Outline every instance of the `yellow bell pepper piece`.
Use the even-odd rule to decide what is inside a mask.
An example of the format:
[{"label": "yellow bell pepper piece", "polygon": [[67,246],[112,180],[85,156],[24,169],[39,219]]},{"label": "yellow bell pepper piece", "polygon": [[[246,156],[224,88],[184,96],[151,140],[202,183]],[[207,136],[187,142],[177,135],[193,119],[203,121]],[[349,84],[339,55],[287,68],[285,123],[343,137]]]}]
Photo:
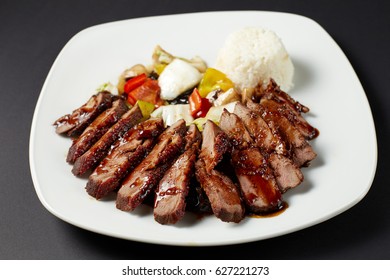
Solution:
[{"label": "yellow bell pepper piece", "polygon": [[168,64],[164,64],[160,63],[162,64],[155,64],[154,67],[154,71],[159,75],[160,75]]},{"label": "yellow bell pepper piece", "polygon": [[233,87],[234,87],[234,84],[225,74],[218,70],[213,68],[208,68],[205,73],[199,85],[198,89],[201,97],[204,98],[212,91],[217,90],[215,89],[220,89],[224,92]]}]

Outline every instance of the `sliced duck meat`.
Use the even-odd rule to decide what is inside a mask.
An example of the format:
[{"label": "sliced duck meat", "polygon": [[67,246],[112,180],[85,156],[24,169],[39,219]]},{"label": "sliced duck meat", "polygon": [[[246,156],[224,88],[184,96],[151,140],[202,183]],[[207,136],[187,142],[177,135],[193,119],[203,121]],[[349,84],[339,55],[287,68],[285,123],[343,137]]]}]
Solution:
[{"label": "sliced duck meat", "polygon": [[[272,169],[276,180],[280,190],[283,193],[289,189],[296,187],[303,181],[303,175],[300,169],[294,163],[291,159],[286,156],[287,152],[285,144],[278,133],[272,131],[265,121],[258,113],[239,103],[235,107],[234,112],[244,123],[246,128],[252,137],[257,147],[260,148],[261,153],[268,159],[269,165]],[[249,104],[252,101],[248,101]]]},{"label": "sliced duck meat", "polygon": [[272,171],[268,164],[266,159],[255,145],[242,120],[235,114],[224,110],[221,116],[220,122],[220,126],[227,134],[232,141],[233,147],[231,155],[231,161],[234,167],[236,175],[240,184],[241,191],[245,202],[248,208],[254,213],[261,213],[279,210],[283,203],[281,194]]},{"label": "sliced duck meat", "polygon": [[181,153],[185,143],[186,124],[184,120],[179,120],[163,132],[158,138],[157,144],[147,156],[124,180],[117,194],[116,207],[121,210],[126,211],[131,211],[144,201],[147,196],[154,191],[162,177],[172,164],[176,157]]},{"label": "sliced duck meat", "polygon": [[258,214],[280,210],[283,205],[282,196],[272,171],[264,157],[260,152],[258,148],[249,148],[244,150],[233,150],[232,155],[232,163],[235,168],[236,175],[238,179],[245,203],[252,213]]},{"label": "sliced duck meat", "polygon": [[285,115],[279,109],[279,105],[276,101],[269,99],[262,99],[260,104],[265,108],[263,116],[264,119],[268,119],[274,123],[282,137],[289,146],[292,153],[292,158],[295,164],[300,167],[304,167],[309,165],[312,160],[316,157],[316,154],[308,141],[298,128],[291,123]]},{"label": "sliced duck meat", "polygon": [[199,149],[202,141],[202,135],[201,133],[195,124],[191,124],[188,128],[185,138],[186,141],[185,150],[187,150],[193,147],[195,147]]},{"label": "sliced duck meat", "polygon": [[114,124],[91,148],[76,160],[72,169],[72,173],[77,176],[83,175],[88,171],[96,167],[99,163],[107,154],[111,146],[115,141],[121,137],[131,128],[142,120],[143,118],[142,112],[138,105],[136,104],[127,112],[121,117],[119,121]]},{"label": "sliced duck meat", "polygon": [[209,199],[208,198],[204,190],[201,186],[199,182],[197,181],[196,176],[193,176],[190,181],[189,193],[188,194],[186,198],[186,211],[192,212],[198,214],[213,214]]},{"label": "sliced duck meat", "polygon": [[224,174],[216,170],[207,171],[205,163],[201,158],[196,161],[195,171],[196,177],[207,196],[214,214],[218,218],[225,222],[233,222],[238,223],[245,217],[245,209],[241,200],[240,194],[238,189],[231,179]]},{"label": "sliced duck meat", "polygon": [[75,110],[70,114],[63,116],[55,121],[53,125],[54,125],[56,129],[56,133],[61,134],[66,133],[68,136],[75,137],[79,136],[90,123],[96,118],[105,110],[110,107],[111,107],[112,103],[115,98],[110,92],[104,91],[98,93],[94,95],[83,105]]},{"label": "sliced duck meat", "polygon": [[319,130],[311,125],[307,121],[301,114],[289,107],[289,103],[285,104],[279,104],[278,102],[279,106],[279,111],[296,127],[305,138],[305,139],[310,140],[315,139],[319,134]]},{"label": "sliced duck meat", "polygon": [[[237,103],[234,109],[234,113],[243,121],[247,130],[251,136],[257,146],[263,151],[267,153],[271,153],[276,152],[276,153],[285,155],[287,152],[285,145],[279,134],[272,130],[265,121],[259,114],[245,106],[241,103]],[[253,101],[248,101],[249,103]]]},{"label": "sliced duck meat", "polygon": [[305,113],[309,112],[310,109],[306,106],[293,99],[290,95],[280,89],[279,85],[271,78],[268,84],[264,86],[265,85],[261,85],[255,89],[257,97],[260,100],[264,98],[269,99],[274,99],[282,103],[288,103],[289,107],[299,113]]},{"label": "sliced duck meat", "polygon": [[106,110],[97,117],[84,131],[78,138],[74,139],[72,145],[69,150],[66,161],[70,163],[74,163],[76,159],[86,152],[92,145],[100,139],[109,128],[117,122],[124,113],[128,111],[128,108],[123,99],[119,99],[113,102],[112,107]]},{"label": "sliced duck meat", "polygon": [[225,108],[221,116],[219,125],[222,130],[226,133],[231,142],[234,149],[241,149],[243,150],[249,148],[254,145],[254,141],[246,128],[243,122],[238,116],[233,113],[229,113]]},{"label": "sliced duck meat", "polygon": [[267,87],[263,91],[262,99],[267,99],[274,100],[278,105],[278,109],[280,113],[288,119],[291,123],[295,125],[300,132],[307,140],[311,140],[318,137],[319,133],[318,129],[309,124],[306,119],[301,114],[309,112],[309,108],[294,100],[290,95],[283,91],[279,87],[274,80],[271,80]]},{"label": "sliced duck meat", "polygon": [[92,196],[99,199],[105,196],[109,193],[118,189],[123,179],[128,174],[133,171],[136,166],[141,162],[150,151],[155,143],[155,139],[164,130],[164,124],[162,118],[156,118],[142,122],[129,130],[124,136],[117,140],[106,157],[102,160],[98,166],[89,177],[86,187],[86,191]]},{"label": "sliced duck meat", "polygon": [[208,120],[205,124],[202,134],[203,138],[203,142],[201,151],[200,156],[203,160],[205,164],[207,171],[211,171],[222,159],[224,154],[230,149],[230,143],[226,133],[221,130],[214,122]]},{"label": "sliced duck meat", "polygon": [[194,174],[194,165],[197,157],[198,151],[201,141],[201,134],[195,125],[191,124],[187,132],[186,139],[186,145],[184,153],[178,157],[178,158],[165,174],[159,183],[156,193],[154,207],[154,219],[161,224],[173,224],[180,220],[184,216],[186,207],[186,200],[189,190],[189,184],[191,179]]},{"label": "sliced duck meat", "polygon": [[261,104],[255,103],[247,103],[249,108],[260,113],[262,117],[266,122],[271,124],[274,129],[279,133],[286,144],[287,149],[290,151],[290,156],[295,164],[299,167],[308,166],[311,161],[317,156],[310,144],[295,126],[291,124],[291,122],[278,111],[277,106],[278,104],[273,100],[266,99],[262,99]]},{"label": "sliced duck meat", "polygon": [[210,121],[207,121],[202,134],[203,138],[201,150],[198,161],[196,163],[195,173],[197,179],[208,198],[213,212],[220,220],[227,222],[238,222],[243,218],[245,211],[243,204],[241,200],[240,193],[237,187],[231,179],[224,173],[215,169],[215,168],[223,159],[224,155],[231,147],[227,136],[217,125]]},{"label": "sliced duck meat", "polygon": [[269,165],[272,170],[278,186],[281,192],[284,193],[289,189],[297,187],[304,180],[304,176],[302,172],[292,160],[286,156],[275,153],[271,153],[268,158]]}]

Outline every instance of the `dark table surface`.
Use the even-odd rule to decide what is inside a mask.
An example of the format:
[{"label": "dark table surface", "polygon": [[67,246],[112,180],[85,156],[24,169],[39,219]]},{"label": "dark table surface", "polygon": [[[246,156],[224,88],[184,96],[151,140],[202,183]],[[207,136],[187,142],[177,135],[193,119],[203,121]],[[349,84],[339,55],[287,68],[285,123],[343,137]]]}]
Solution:
[{"label": "dark table surface", "polygon": [[[389,62],[390,38],[390,10],[385,1],[261,1],[257,0],[223,1],[208,0],[186,1],[153,1],[149,0],[135,1],[26,1],[0,0],[0,87],[2,99],[0,103],[0,136],[2,148],[0,160],[0,259],[163,259],[169,257],[191,259],[390,259],[390,182],[388,172],[390,168],[389,130],[390,112],[390,91],[387,84],[390,79]],[[41,204],[34,190],[29,167],[29,136],[33,113],[42,86],[51,66],[61,49],[73,35],[87,27],[106,22],[147,16],[219,10],[255,10],[278,11],[300,14],[313,19],[323,26],[344,51],[360,79],[369,100],[376,126],[378,142],[378,163],[376,175],[371,189],[365,198],[354,207],[330,220],[306,229],[280,237],[247,244],[204,248],[170,247],[168,256],[165,246],[140,243],[113,238],[86,231],[66,223],[49,213]],[[359,160],[358,149],[355,160]]]}]

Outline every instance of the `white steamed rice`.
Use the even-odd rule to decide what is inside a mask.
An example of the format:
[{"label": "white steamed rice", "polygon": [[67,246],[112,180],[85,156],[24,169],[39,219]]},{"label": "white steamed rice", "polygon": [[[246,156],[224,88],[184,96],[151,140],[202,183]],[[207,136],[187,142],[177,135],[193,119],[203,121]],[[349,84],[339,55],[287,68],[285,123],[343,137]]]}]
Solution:
[{"label": "white steamed rice", "polygon": [[273,31],[252,27],[248,27],[229,35],[224,45],[219,52],[217,58],[215,68],[226,74],[236,85],[239,90],[246,88],[253,88],[260,83],[268,83],[269,79],[273,78],[283,91],[288,91],[292,88],[293,84],[294,67],[286,50],[281,40]]}]

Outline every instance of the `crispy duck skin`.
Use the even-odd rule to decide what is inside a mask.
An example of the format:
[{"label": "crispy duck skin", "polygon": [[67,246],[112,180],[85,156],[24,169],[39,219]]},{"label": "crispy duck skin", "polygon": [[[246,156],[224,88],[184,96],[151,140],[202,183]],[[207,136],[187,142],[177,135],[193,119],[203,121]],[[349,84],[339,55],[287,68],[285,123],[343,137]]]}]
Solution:
[{"label": "crispy duck skin", "polygon": [[89,194],[97,199],[100,199],[118,188],[123,178],[133,170],[144,158],[150,151],[155,143],[155,138],[163,131],[164,127],[162,119],[156,118],[142,122],[129,130],[123,137],[117,140],[106,157],[102,160],[98,166],[89,177],[88,182],[86,186],[86,190]]},{"label": "crispy duck skin", "polygon": [[231,161],[240,184],[241,191],[245,202],[248,208],[254,213],[261,213],[278,210],[283,203],[281,193],[275,179],[273,173],[266,160],[254,143],[242,120],[235,114],[224,110],[221,116],[220,122],[220,126],[227,134],[233,143],[233,147],[231,155]]},{"label": "crispy duck skin", "polygon": [[77,176],[83,175],[89,170],[95,168],[98,164],[107,154],[111,146],[115,141],[121,137],[132,127],[138,123],[144,118],[141,111],[137,104],[122,116],[121,119],[112,126],[91,148],[76,160],[72,169],[72,173]]},{"label": "crispy duck skin", "polygon": [[115,98],[112,94],[106,91],[102,91],[94,95],[84,104],[80,107],[76,109],[70,114],[65,115],[56,120],[53,125],[56,127],[56,133],[61,134],[66,133],[68,136],[75,137],[79,136],[89,124],[105,110],[110,107],[111,107],[112,103]]},{"label": "crispy duck skin", "polygon": [[124,113],[128,111],[128,108],[124,100],[120,99],[113,102],[112,107],[106,110],[97,117],[84,131],[78,138],[74,139],[71,147],[68,152],[67,158],[67,162],[74,163],[76,159],[86,152],[94,143],[100,139],[109,128],[117,122]]},{"label": "crispy duck skin", "polygon": [[286,148],[287,148],[294,163],[299,167],[308,166],[310,162],[316,157],[316,154],[309,143],[296,127],[292,125],[290,121],[280,113],[277,109],[278,105],[275,101],[267,99],[262,99],[260,105],[259,103],[249,102],[247,104],[248,107],[253,110],[260,113],[263,119],[268,123],[272,124],[275,130],[275,133],[279,133],[286,144]]},{"label": "crispy duck skin", "polygon": [[163,176],[179,153],[181,152],[185,144],[186,125],[184,120],[179,120],[170,127],[165,130],[158,138],[157,144],[155,146],[145,159],[125,178],[117,194],[116,207],[121,210],[126,211],[133,211],[138,205],[142,203],[149,194],[154,191]]},{"label": "crispy duck skin", "polygon": [[203,159],[199,158],[195,165],[195,173],[198,181],[208,197],[213,212],[216,217],[225,222],[231,222],[238,223],[245,217],[245,209],[241,200],[239,191],[231,179],[222,173],[216,170],[207,171]]},{"label": "crispy duck skin", "polygon": [[299,185],[303,180],[303,175],[300,169],[294,163],[291,159],[286,156],[287,152],[285,146],[285,144],[281,139],[280,135],[272,132],[270,128],[260,115],[240,103],[235,106],[234,112],[244,123],[254,142],[259,149],[263,156],[267,158],[276,180],[279,188],[282,193],[286,192],[286,191]]},{"label": "crispy duck skin", "polygon": [[208,172],[215,168],[218,163],[222,160],[224,154],[229,150],[231,146],[228,138],[226,134],[212,121],[208,120],[205,124],[204,129],[202,133],[203,139],[203,143],[201,151],[200,156],[203,160],[205,164],[206,169]]},{"label": "crispy duck skin", "polygon": [[174,224],[184,217],[186,206],[186,198],[189,192],[189,184],[194,172],[194,165],[197,157],[198,151],[201,141],[201,134],[195,124],[191,124],[187,132],[185,151],[178,158],[165,174],[159,183],[156,193],[154,207],[154,219],[161,224]]}]

